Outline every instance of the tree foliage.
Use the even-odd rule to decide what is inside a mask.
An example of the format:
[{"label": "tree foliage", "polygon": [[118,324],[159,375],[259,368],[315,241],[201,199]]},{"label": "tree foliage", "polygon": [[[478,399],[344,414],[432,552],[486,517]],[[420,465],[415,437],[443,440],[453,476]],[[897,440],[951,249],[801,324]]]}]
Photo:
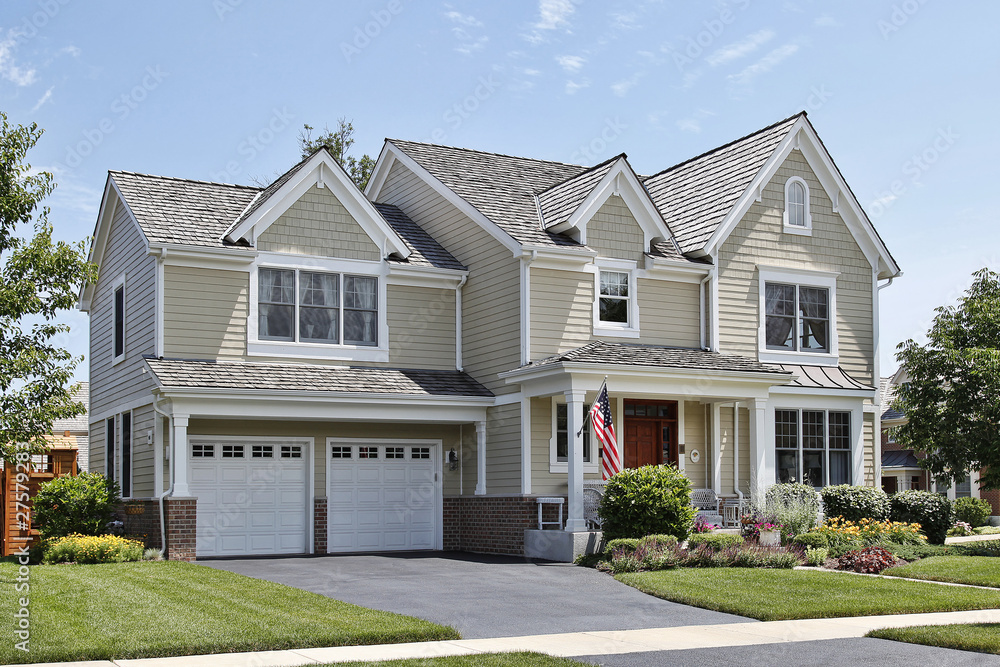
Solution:
[{"label": "tree foliage", "polygon": [[366,154],[357,159],[348,154],[354,143],[353,135],[354,131],[352,123],[342,116],[337,122],[337,128],[331,131],[328,126],[324,126],[324,131],[313,139],[312,132],[315,128],[305,123],[298,138],[303,159],[321,148],[326,148],[343,167],[358,187],[363,190],[367,184],[375,164],[375,160]]},{"label": "tree foliage", "polygon": [[909,379],[899,389],[893,407],[905,415],[908,421],[898,429],[897,442],[928,454],[922,463],[940,481],[964,477],[968,471],[983,468],[980,484],[983,489],[1000,488],[1000,342],[1000,275],[985,268],[973,273],[973,282],[957,305],[939,307],[927,336],[928,342],[923,346],[911,339],[899,345],[896,357]]},{"label": "tree foliage", "polygon": [[[56,321],[59,312],[75,306],[79,284],[96,277],[96,268],[87,262],[84,243],[53,242],[47,207],[38,210],[39,204],[55,187],[52,174],[45,172],[33,173],[25,158],[43,132],[34,123],[26,127],[9,123],[6,114],[0,111],[0,458],[10,461],[19,449],[39,450],[46,446],[42,436],[50,432],[53,420],[72,417],[84,413],[84,405],[72,401],[69,382],[79,360],[56,344],[56,337],[69,331],[69,327]],[[30,239],[18,236],[33,229]]]}]

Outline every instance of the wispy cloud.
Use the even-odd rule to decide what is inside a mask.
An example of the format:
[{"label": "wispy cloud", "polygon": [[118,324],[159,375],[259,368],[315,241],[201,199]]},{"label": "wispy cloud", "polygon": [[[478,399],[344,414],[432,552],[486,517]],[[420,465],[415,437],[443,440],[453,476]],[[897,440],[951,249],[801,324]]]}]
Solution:
[{"label": "wispy cloud", "polygon": [[753,81],[757,77],[768,72],[784,60],[793,55],[799,50],[799,46],[793,43],[789,43],[775,49],[756,62],[734,75],[728,77],[731,83],[738,86],[749,86]]},{"label": "wispy cloud", "polygon": [[556,56],[556,62],[567,72],[572,74],[580,71],[586,61],[586,58],[579,56]]},{"label": "wispy cloud", "polygon": [[572,0],[539,0],[539,19],[530,26],[531,31],[522,37],[528,41],[535,44],[543,42],[547,39],[547,33],[557,29],[570,27],[569,18],[576,10]]},{"label": "wispy cloud", "polygon": [[619,97],[624,97],[639,81],[642,77],[642,73],[636,73],[625,79],[619,81],[611,85],[611,89],[614,94]]},{"label": "wispy cloud", "polygon": [[842,27],[843,24],[829,14],[823,14],[814,20],[814,25],[818,27]]},{"label": "wispy cloud", "polygon": [[473,35],[473,29],[482,28],[484,24],[474,16],[454,11],[448,11],[443,15],[453,23],[452,32],[459,44],[455,47],[455,51],[464,55],[470,55],[484,49],[489,41],[489,37],[485,35]]},{"label": "wispy cloud", "polygon": [[8,36],[2,41],[0,41],[0,77],[9,81],[20,87],[31,85],[35,81],[36,75],[35,69],[22,67],[17,65],[14,58],[14,52],[16,48],[17,42],[13,34],[8,31]]},{"label": "wispy cloud", "polygon": [[680,130],[693,133],[700,133],[702,128],[701,121],[717,115],[716,113],[705,109],[697,109],[690,117],[678,120],[675,124]]},{"label": "wispy cloud", "polygon": [[582,89],[589,87],[591,83],[589,79],[584,79],[578,82],[574,80],[569,80],[566,82],[565,89],[566,94],[572,95]]},{"label": "wispy cloud", "polygon": [[444,16],[457,25],[468,27],[482,27],[483,23],[471,15],[467,15],[456,11],[447,11]]},{"label": "wispy cloud", "polygon": [[713,66],[718,66],[739,59],[752,53],[757,50],[760,46],[771,40],[774,36],[774,32],[768,29],[764,29],[754,33],[739,41],[722,47],[706,57],[707,62]]},{"label": "wispy cloud", "polygon": [[455,51],[464,55],[470,55],[485,48],[486,45],[489,41],[489,37],[485,35],[477,38],[464,41],[455,47]]},{"label": "wispy cloud", "polygon": [[31,112],[35,112],[42,106],[51,99],[54,86],[50,86],[46,91],[40,99],[36,103],[31,110]]}]

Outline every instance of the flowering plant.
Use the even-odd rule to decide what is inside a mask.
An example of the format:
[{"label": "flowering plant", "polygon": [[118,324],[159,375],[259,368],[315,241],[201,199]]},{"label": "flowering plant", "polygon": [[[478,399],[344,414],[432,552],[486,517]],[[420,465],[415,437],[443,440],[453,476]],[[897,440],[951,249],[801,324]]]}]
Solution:
[{"label": "flowering plant", "polygon": [[760,521],[755,524],[755,526],[759,532],[764,532],[769,531],[780,530],[783,525],[769,521]]},{"label": "flowering plant", "polygon": [[714,523],[710,523],[701,516],[697,516],[693,525],[693,533],[707,533],[719,528],[719,525]]}]

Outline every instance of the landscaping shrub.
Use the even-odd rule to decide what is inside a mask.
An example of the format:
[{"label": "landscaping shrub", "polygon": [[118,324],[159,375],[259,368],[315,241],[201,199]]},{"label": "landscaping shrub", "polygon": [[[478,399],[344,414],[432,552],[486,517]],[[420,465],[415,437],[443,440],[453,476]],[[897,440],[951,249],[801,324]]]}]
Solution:
[{"label": "landscaping shrub", "polygon": [[989,502],[982,499],[967,497],[959,498],[954,501],[954,511],[956,520],[967,523],[973,528],[977,528],[987,524],[992,513],[992,508]]},{"label": "landscaping shrub", "polygon": [[737,567],[765,568],[776,569],[790,569],[800,564],[800,556],[795,550],[787,550],[777,547],[746,546],[736,551],[732,566]]},{"label": "landscaping shrub", "polygon": [[974,556],[1000,557],[1000,540],[988,540],[990,541],[974,542],[951,546],[951,550],[965,555]]},{"label": "landscaping shrub", "polygon": [[43,562],[48,563],[74,562],[84,564],[129,562],[142,560],[145,546],[140,542],[110,535],[96,536],[75,534],[52,539],[45,544]]},{"label": "landscaping shrub", "polygon": [[608,480],[598,512],[602,520],[602,530],[608,539],[631,537],[637,538],[653,534],[671,535],[680,540],[684,540],[690,532],[695,514],[690,502],[691,482],[676,467],[663,465],[622,470]]},{"label": "landscaping shrub", "polygon": [[946,555],[960,555],[953,552],[954,548],[949,546],[925,544],[911,545],[906,545],[889,543],[884,547],[893,553],[897,558],[907,561],[913,561],[928,557]]},{"label": "landscaping shrub", "polygon": [[84,472],[76,476],[62,476],[41,484],[32,504],[34,522],[43,538],[60,537],[73,534],[90,535],[101,534],[121,501],[119,485],[101,474]]},{"label": "landscaping shrub", "polygon": [[710,546],[706,544],[701,544],[694,547],[689,547],[681,563],[685,567],[696,567],[700,568],[711,567],[715,567],[718,561],[714,558],[715,550]]},{"label": "landscaping shrub", "polygon": [[808,565],[816,567],[820,567],[824,565],[829,555],[829,549],[825,547],[816,547],[818,548],[807,547],[805,550],[805,559]]},{"label": "landscaping shrub", "polygon": [[711,533],[707,534],[692,534],[688,540],[688,548],[693,549],[701,545],[705,545],[713,549],[718,550],[726,549],[732,547],[741,546],[744,542],[744,538],[739,535],[734,534],[716,533]]},{"label": "landscaping shrub", "polygon": [[972,528],[968,523],[961,521],[956,521],[953,527],[947,531],[947,536],[951,537],[954,536],[968,536],[973,535]]},{"label": "landscaping shrub", "polygon": [[607,542],[605,547],[604,552],[608,554],[612,554],[619,552],[630,554],[636,550],[639,544],[639,538],[619,538],[617,539],[613,539]]},{"label": "landscaping shrub", "polygon": [[759,514],[768,518],[770,522],[780,524],[784,536],[789,537],[806,532],[817,525],[820,506],[819,496],[812,486],[804,484],[792,483],[774,484],[766,490],[765,503]]},{"label": "landscaping shrub", "polygon": [[837,567],[841,570],[849,570],[860,573],[871,574],[877,574],[886,569],[895,565],[895,557],[890,551],[878,546],[870,546],[860,550],[850,551],[839,557]]},{"label": "landscaping shrub", "polygon": [[890,516],[889,497],[879,488],[847,485],[827,486],[820,493],[822,497],[824,513],[827,518],[839,516],[848,521],[858,521],[864,518],[879,520],[887,520]]},{"label": "landscaping shrub", "polygon": [[678,542],[677,538],[671,535],[647,535],[637,541],[637,547],[653,547],[662,549],[663,548],[676,546]]},{"label": "landscaping shrub", "polygon": [[857,522],[846,521],[839,517],[833,517],[827,519],[823,524],[809,533],[824,535],[831,547],[836,547],[843,542],[859,542],[861,546],[884,545],[890,542],[901,544],[921,544],[926,540],[921,533],[921,526],[915,523],[909,524],[898,522],[879,521],[868,519],[862,519]]},{"label": "landscaping shrub", "polygon": [[984,527],[974,528],[973,533],[977,535],[987,535],[1000,534],[1000,527],[994,526],[982,526]]},{"label": "landscaping shrub", "polygon": [[952,505],[948,499],[938,494],[927,491],[910,490],[895,494],[892,498],[891,503],[892,521],[907,523],[918,523],[931,544],[943,544],[948,530],[952,525]]},{"label": "landscaping shrub", "polygon": [[825,533],[819,532],[809,532],[797,535],[793,539],[793,543],[804,548],[825,548],[829,546],[829,539]]}]

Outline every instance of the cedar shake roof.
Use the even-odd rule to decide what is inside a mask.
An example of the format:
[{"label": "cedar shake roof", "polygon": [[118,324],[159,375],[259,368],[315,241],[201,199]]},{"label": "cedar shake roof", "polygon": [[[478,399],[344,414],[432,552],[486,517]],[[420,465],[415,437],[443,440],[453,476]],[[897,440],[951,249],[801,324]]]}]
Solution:
[{"label": "cedar shake roof", "polygon": [[783,369],[794,374],[791,386],[801,387],[813,389],[843,389],[865,391],[874,391],[875,387],[870,386],[858,381],[852,377],[848,373],[838,366],[828,366],[785,364],[778,364]]},{"label": "cedar shake roof", "polygon": [[[151,244],[176,244],[205,247],[249,248],[223,241],[223,237],[236,222],[246,217],[302,167],[304,160],[266,188],[207,182],[118,171],[109,172],[147,239]],[[450,269],[465,270],[464,266],[420,227],[394,206],[375,205],[385,220],[404,241],[413,253],[405,260],[389,259],[399,263]]]},{"label": "cedar shake roof", "polygon": [[804,114],[800,113],[742,138],[676,165],[643,180],[645,186],[670,228],[683,253],[688,253],[703,247],[748,187],[793,125]]},{"label": "cedar shake roof", "polygon": [[734,355],[726,355],[694,348],[684,348],[617,343],[598,340],[568,352],[532,362],[521,368],[541,367],[561,363],[583,363],[640,366],[713,371],[726,371],[764,373],[772,373],[779,376],[791,374],[776,365],[762,364],[751,358]]},{"label": "cedar shake roof", "polygon": [[158,383],[166,389],[218,389],[280,391],[321,391],[333,393],[360,393],[423,396],[492,397],[492,393],[466,373],[455,371],[323,366],[299,364],[273,364],[265,363],[170,359],[145,356],[145,361]]}]

